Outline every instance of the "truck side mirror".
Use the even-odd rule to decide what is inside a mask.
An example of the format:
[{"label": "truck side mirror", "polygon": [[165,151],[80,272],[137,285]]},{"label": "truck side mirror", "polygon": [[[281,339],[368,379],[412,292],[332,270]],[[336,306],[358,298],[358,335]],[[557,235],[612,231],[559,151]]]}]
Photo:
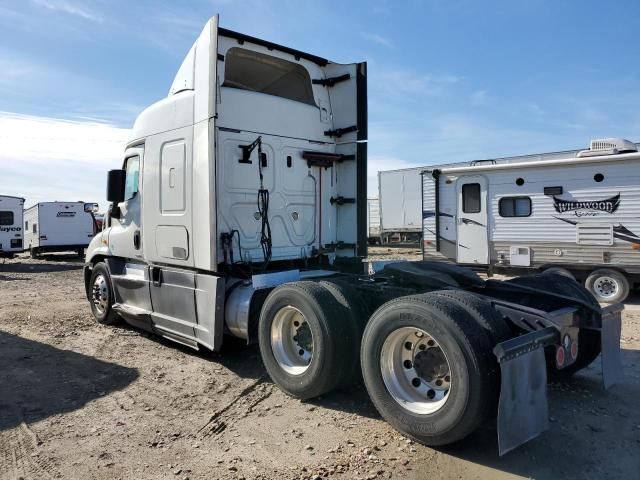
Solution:
[{"label": "truck side mirror", "polygon": [[84,211],[88,213],[97,213],[99,209],[99,205],[96,203],[85,203],[84,207]]},{"label": "truck side mirror", "polygon": [[107,191],[107,200],[116,204],[124,201],[125,179],[125,169],[118,169],[116,170],[111,170],[108,172]]}]

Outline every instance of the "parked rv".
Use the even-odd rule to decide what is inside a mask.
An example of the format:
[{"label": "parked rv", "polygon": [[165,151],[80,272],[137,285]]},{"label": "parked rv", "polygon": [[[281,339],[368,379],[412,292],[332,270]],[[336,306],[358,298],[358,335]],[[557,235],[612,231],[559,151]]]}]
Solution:
[{"label": "parked rv", "polygon": [[[367,254],[367,165],[366,63],[341,64],[220,27],[215,17],[209,21],[184,60],[166,98],[145,109],[136,120],[120,168],[108,173],[107,193],[112,204],[105,229],[92,240],[87,252],[84,275],[87,298],[96,321],[111,325],[120,318],[136,326],[195,349],[221,350],[225,333],[258,344],[266,370],[280,389],[297,398],[309,399],[358,381],[361,374],[371,398],[383,417],[403,433],[426,444],[439,445],[455,442],[468,435],[497,409],[500,452],[504,453],[539,434],[549,424],[545,388],[547,369],[567,376],[589,365],[603,349],[603,375],[607,384],[618,381],[621,305],[601,309],[584,288],[557,275],[542,275],[503,282],[485,282],[470,270],[440,262],[397,262],[370,276],[362,273],[362,258]],[[549,350],[549,367],[542,348]]]},{"label": "parked rv", "polygon": [[370,245],[373,244],[380,243],[380,223],[379,206],[379,202],[378,198],[367,198],[367,209],[368,231],[368,241]]},{"label": "parked rv", "polygon": [[72,251],[77,252],[79,256],[84,256],[84,250],[96,232],[96,228],[93,211],[97,208],[97,204],[88,204],[84,202],[41,202],[25,210],[24,217],[24,229],[25,233],[24,246],[34,259],[42,253]]},{"label": "parked rv", "polygon": [[0,257],[5,258],[10,258],[23,251],[23,231],[22,226],[24,198],[4,195],[0,195]]},{"label": "parked rv", "polygon": [[592,140],[589,150],[506,158],[444,167],[431,167],[423,172],[424,256],[429,259],[446,257],[460,264],[486,267],[492,272],[519,274],[534,271],[552,270],[582,282],[600,302],[620,302],[626,298],[630,290],[640,282],[640,154],[635,143],[619,139]]},{"label": "parked rv", "polygon": [[422,168],[412,168],[408,169],[382,171],[378,172],[379,203],[381,228],[380,235],[382,243],[391,243],[395,242],[419,244],[422,234],[422,221],[421,174]]}]

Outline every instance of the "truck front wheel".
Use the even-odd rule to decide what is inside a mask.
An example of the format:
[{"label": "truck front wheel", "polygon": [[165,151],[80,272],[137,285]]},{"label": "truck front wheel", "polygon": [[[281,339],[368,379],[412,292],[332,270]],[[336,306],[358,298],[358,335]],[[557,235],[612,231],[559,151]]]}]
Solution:
[{"label": "truck front wheel", "polygon": [[324,394],[342,384],[349,371],[348,362],[357,362],[358,352],[349,347],[353,342],[354,329],[348,327],[351,317],[345,307],[338,303],[334,297],[328,290],[316,283],[308,281],[300,281],[282,285],[273,290],[266,299],[261,312],[258,329],[259,345],[264,365],[271,378],[283,391],[296,398],[309,399]]},{"label": "truck front wheel", "polygon": [[117,314],[112,308],[114,301],[114,296],[109,273],[105,263],[97,263],[94,267],[89,282],[89,296],[92,313],[97,322],[101,324],[108,325],[116,323],[119,318]]},{"label": "truck front wheel", "polygon": [[495,360],[491,352],[492,342],[488,335],[473,317],[452,299],[427,293],[393,300],[385,304],[376,311],[368,322],[362,341],[361,361],[365,385],[372,401],[382,416],[395,428],[412,439],[427,445],[444,445],[458,441],[470,433],[495,409],[497,378],[498,373],[493,364]]}]

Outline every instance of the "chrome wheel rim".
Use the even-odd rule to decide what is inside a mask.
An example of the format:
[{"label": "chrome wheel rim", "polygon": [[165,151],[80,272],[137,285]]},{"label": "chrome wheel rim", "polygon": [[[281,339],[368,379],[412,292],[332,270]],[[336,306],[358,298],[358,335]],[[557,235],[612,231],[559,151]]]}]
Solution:
[{"label": "chrome wheel rim", "polygon": [[97,312],[101,315],[105,313],[108,307],[109,301],[109,293],[107,281],[104,275],[98,274],[94,280],[92,287],[92,301],[95,308]]},{"label": "chrome wheel rim", "polygon": [[441,409],[449,398],[453,380],[450,365],[445,352],[435,338],[424,330],[412,327],[403,327],[392,332],[384,341],[381,352],[380,365],[383,380],[388,391],[397,403],[407,410],[417,414],[432,414]]},{"label": "chrome wheel rim", "polygon": [[292,306],[285,306],[276,312],[271,328],[271,345],[274,356],[280,367],[286,372],[291,375],[302,375],[309,367],[313,358],[313,335],[309,325],[301,311]]},{"label": "chrome wheel rim", "polygon": [[594,283],[594,289],[598,296],[602,298],[612,298],[617,294],[619,290],[619,286],[618,282],[615,278],[608,276],[601,276],[596,279]]}]

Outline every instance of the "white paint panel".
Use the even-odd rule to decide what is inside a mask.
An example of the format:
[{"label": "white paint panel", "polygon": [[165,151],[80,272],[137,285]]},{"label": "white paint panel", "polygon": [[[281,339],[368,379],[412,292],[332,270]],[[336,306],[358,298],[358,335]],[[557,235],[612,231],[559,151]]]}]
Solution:
[{"label": "white paint panel", "polygon": [[189,256],[189,250],[188,233],[186,228],[181,226],[160,225],[156,229],[156,246],[158,253],[161,257],[169,259],[186,260]]},{"label": "white paint panel", "polygon": [[186,149],[184,140],[177,140],[163,145],[162,150],[160,163],[161,177],[160,196],[161,204],[161,210],[163,214],[184,212],[185,208],[185,187]]}]

